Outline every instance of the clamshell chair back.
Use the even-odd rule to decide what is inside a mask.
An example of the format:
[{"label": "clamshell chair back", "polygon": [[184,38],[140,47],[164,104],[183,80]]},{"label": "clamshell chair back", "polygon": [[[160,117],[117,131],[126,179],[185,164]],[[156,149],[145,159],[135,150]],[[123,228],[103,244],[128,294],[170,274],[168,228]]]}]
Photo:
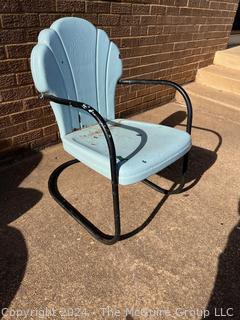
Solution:
[{"label": "clamshell chair back", "polygon": [[[66,17],[58,20],[53,23],[50,28],[40,32],[38,39],[38,43],[34,48],[31,55],[31,68],[36,88],[39,92],[46,93],[59,97],[83,102],[92,106],[106,119],[111,120],[115,118],[115,112],[114,101],[116,84],[122,73],[122,65],[119,55],[119,51],[116,45],[110,41],[106,33],[102,30],[98,29],[86,20],[74,17]],[[88,114],[82,110],[71,108],[51,102],[52,107],[59,127],[61,137],[72,132],[76,129],[86,127],[94,123],[94,119]]]}]

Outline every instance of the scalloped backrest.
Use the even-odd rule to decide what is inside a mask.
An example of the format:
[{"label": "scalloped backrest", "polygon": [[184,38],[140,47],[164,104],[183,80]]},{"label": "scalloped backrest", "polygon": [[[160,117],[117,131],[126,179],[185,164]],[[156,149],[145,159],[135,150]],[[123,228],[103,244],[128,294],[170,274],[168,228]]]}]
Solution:
[{"label": "scalloped backrest", "polygon": [[[119,51],[116,45],[110,41],[106,33],[102,30],[98,29],[89,22],[83,19],[74,17],[66,17],[58,20],[53,23],[50,28],[40,32],[38,39],[38,43],[33,49],[31,55],[31,67],[33,79],[38,92],[51,94],[63,98],[79,101],[88,104],[97,109],[104,118],[111,120],[115,118],[115,90],[117,82],[122,73],[122,65],[119,55]],[[95,120],[85,112],[51,102],[52,107],[60,130],[61,137],[77,129],[94,124]]]}]

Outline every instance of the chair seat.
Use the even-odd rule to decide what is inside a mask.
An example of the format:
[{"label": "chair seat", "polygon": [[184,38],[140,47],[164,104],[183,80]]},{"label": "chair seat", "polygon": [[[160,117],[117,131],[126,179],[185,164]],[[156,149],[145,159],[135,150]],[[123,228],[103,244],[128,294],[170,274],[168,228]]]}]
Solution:
[{"label": "chair seat", "polygon": [[[123,119],[117,119],[107,122],[112,134],[116,150],[119,179],[119,184],[124,185],[132,184],[140,181],[160,171],[181,157],[191,149],[191,138],[189,134],[183,131],[173,128],[161,125]],[[66,135],[62,138],[65,151],[89,167],[98,172],[111,180],[109,154],[107,144],[103,133],[99,125],[92,125],[92,126],[76,131]]]}]

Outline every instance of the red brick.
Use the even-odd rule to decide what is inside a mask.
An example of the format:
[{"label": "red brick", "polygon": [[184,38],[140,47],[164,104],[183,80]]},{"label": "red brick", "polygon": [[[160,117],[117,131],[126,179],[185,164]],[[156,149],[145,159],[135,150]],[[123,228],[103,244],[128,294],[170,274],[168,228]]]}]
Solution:
[{"label": "red brick", "polygon": [[98,23],[101,25],[108,25],[106,26],[110,25],[111,26],[118,25],[120,21],[120,15],[106,14],[99,14],[98,19]]},{"label": "red brick", "polygon": [[132,26],[131,29],[131,35],[134,36],[140,36],[147,35],[148,31],[148,27],[144,26]]},{"label": "red brick", "polygon": [[21,12],[21,6],[19,0],[3,0],[5,1],[1,1],[1,13],[6,13],[17,12]]},{"label": "red brick", "polygon": [[16,124],[19,123],[25,122],[32,119],[37,119],[41,117],[42,115],[42,109],[36,109],[32,110],[26,111],[21,112],[11,115],[11,119],[12,123]]},{"label": "red brick", "polygon": [[37,96],[38,97],[33,97],[24,99],[23,102],[23,106],[25,110],[31,109],[40,108],[49,104],[50,103],[43,99],[41,99]]},{"label": "red brick", "polygon": [[9,116],[5,116],[1,117],[0,115],[0,128],[3,128],[11,125],[11,120]]},{"label": "red brick", "polygon": [[75,12],[74,17],[79,17],[88,21],[95,25],[98,25],[98,14],[82,13],[76,13]]},{"label": "red brick", "polygon": [[134,37],[134,38],[132,37],[128,37],[130,38],[122,38],[121,45],[123,47],[134,47],[139,45],[139,38]]},{"label": "red brick", "polygon": [[116,90],[116,94],[119,95],[123,95],[127,93],[125,92],[129,92],[130,86],[125,85],[123,86],[124,85],[120,86],[121,85],[117,86]]},{"label": "red brick", "polygon": [[158,53],[160,54],[156,54],[147,56],[141,58],[141,64],[146,65],[151,65],[149,64],[160,62],[165,60],[169,60],[170,58],[170,57],[169,53]]},{"label": "red brick", "polygon": [[111,34],[110,32],[111,37],[115,37],[118,36],[116,37],[126,36],[130,36],[131,29],[128,25],[127,27],[123,26],[121,28],[117,27],[115,27],[115,26],[111,28]]},{"label": "red brick", "polygon": [[2,15],[2,24],[3,28],[12,28],[31,27],[35,27],[39,25],[39,19],[37,14],[10,14],[6,15]]},{"label": "red brick", "polygon": [[46,136],[56,133],[58,133],[58,127],[56,123],[55,123],[53,124],[52,124],[43,128],[43,135]]},{"label": "red brick", "polygon": [[16,101],[12,102],[6,102],[0,103],[0,116],[4,116],[10,114],[19,112],[23,110],[23,106],[22,101]]},{"label": "red brick", "polygon": [[138,98],[136,98],[120,104],[118,110],[119,108],[119,112],[120,111],[131,108],[137,105],[141,104],[142,100],[142,98],[140,97]]},{"label": "red brick", "polygon": [[149,26],[148,28],[148,32],[146,32],[150,35],[162,34],[163,32],[163,26],[162,26],[156,25],[158,26]]},{"label": "red brick", "polygon": [[37,41],[37,40],[40,30],[39,28],[27,28],[25,29],[24,30],[25,41],[27,42],[32,42]]},{"label": "red brick", "polygon": [[51,106],[49,105],[47,106],[45,106],[42,108],[43,114],[44,117],[49,116],[53,116],[53,111]]},{"label": "red brick", "polygon": [[19,59],[17,60],[6,60],[0,61],[0,73],[2,74],[18,72],[26,71],[28,68],[27,59]]},{"label": "red brick", "polygon": [[17,87],[14,88],[1,90],[0,92],[2,99],[2,101],[10,101],[17,100],[34,95],[34,92],[32,84],[31,86]]},{"label": "red brick", "polygon": [[2,75],[2,77],[0,74],[0,88],[6,88],[14,86],[16,83],[16,79],[15,74],[10,74],[6,75]]},{"label": "red brick", "polygon": [[171,6],[175,4],[175,0],[160,0],[158,1],[160,5],[164,5]]},{"label": "red brick", "polygon": [[25,35],[24,30],[20,29],[15,29],[17,30],[0,30],[0,44],[5,44],[3,45],[10,44],[19,43],[24,42],[26,38]]},{"label": "red brick", "polygon": [[147,15],[145,16],[141,16],[141,25],[155,25],[157,20],[156,21],[157,17],[153,15]]},{"label": "red brick", "polygon": [[152,64],[141,66],[135,68],[131,68],[130,72],[130,76],[138,76],[150,73],[158,70],[159,68],[159,64],[157,63],[153,64]]},{"label": "red brick", "polygon": [[141,60],[140,61],[140,57],[136,58],[131,58],[125,59],[123,60],[123,64],[124,68],[134,67],[135,66],[139,65]]},{"label": "red brick", "polygon": [[128,93],[126,94],[121,96],[120,99],[121,103],[132,99],[136,98],[136,92],[130,92],[132,93]]},{"label": "red brick", "polygon": [[150,5],[140,4],[133,4],[132,8],[132,12],[133,14],[146,15],[150,14]]},{"label": "red brick", "polygon": [[212,1],[207,0],[203,0],[199,1],[189,0],[188,6],[190,7],[205,8],[209,8],[209,6],[211,2]]},{"label": "red brick", "polygon": [[156,23],[162,25],[176,24],[177,23],[176,18],[178,17],[168,16],[159,16],[158,14],[157,18]]},{"label": "red brick", "polygon": [[179,15],[180,9],[174,6],[175,7],[167,7],[166,10],[166,15],[177,16]]},{"label": "red brick", "polygon": [[46,117],[42,117],[38,119],[35,119],[27,121],[27,126],[29,130],[40,128],[53,124],[55,121],[55,119],[53,115]]},{"label": "red brick", "polygon": [[27,128],[26,123],[22,123],[20,124],[19,124],[3,128],[4,129],[0,129],[0,137],[3,138],[7,138],[15,136],[26,132],[27,130]]},{"label": "red brick", "polygon": [[[187,5],[188,4],[188,0],[175,0],[175,6],[182,6],[183,7]],[[196,1],[194,2],[198,3],[201,1]]]},{"label": "red brick", "polygon": [[130,14],[132,11],[132,6],[131,4],[117,3],[112,3],[111,7],[111,11],[112,13],[123,14]]},{"label": "red brick", "polygon": [[144,37],[139,37],[139,45],[143,46],[148,45],[153,45],[157,43],[157,37],[155,36],[146,36]]},{"label": "red brick", "polygon": [[180,15],[185,16],[191,16],[193,13],[193,9],[191,8],[180,8]]},{"label": "red brick", "polygon": [[32,77],[31,72],[25,72],[23,73],[17,74],[16,76],[17,80],[17,84],[20,85],[22,85],[33,84],[33,80]]},{"label": "red brick", "polygon": [[[142,56],[142,58],[148,58],[144,56],[151,56],[156,53],[159,55],[169,51],[172,51],[174,45],[171,43],[167,43],[169,44],[159,44],[150,46],[146,46],[135,48],[130,48],[122,49],[122,53],[123,57],[133,57]],[[168,58],[170,57],[169,53],[168,52],[166,58]]]},{"label": "red brick", "polygon": [[165,14],[166,10],[167,9],[168,9],[168,7],[166,8],[165,6],[158,6],[154,5],[152,6],[151,7],[151,14],[155,15],[158,14],[156,15],[161,15]]},{"label": "red brick", "polygon": [[13,144],[16,145],[22,144],[27,142],[32,141],[36,139],[41,138],[43,133],[42,134],[42,129],[36,129],[38,130],[33,130],[13,137]]},{"label": "red brick", "polygon": [[139,90],[136,91],[137,97],[141,97],[145,96],[150,92],[150,88],[148,86],[147,88],[143,88]]},{"label": "red brick", "polygon": [[20,3],[22,12],[52,12],[56,11],[56,9],[55,0],[30,0],[32,1],[26,0],[21,0]]},{"label": "red brick", "polygon": [[57,11],[62,12],[84,12],[85,8],[85,4],[84,1],[74,0],[57,0]]},{"label": "red brick", "polygon": [[86,3],[86,12],[89,13],[110,13],[110,2],[104,2],[106,3],[100,2],[91,1]]},{"label": "red brick", "polygon": [[30,57],[31,51],[35,43],[28,43],[30,44],[25,44],[7,45],[6,48],[7,54],[9,59],[18,58],[25,58]]},{"label": "red brick", "polygon": [[122,15],[120,20],[120,24],[125,26],[128,25],[138,25],[140,22],[140,16],[124,15]]},{"label": "red brick", "polygon": [[6,58],[6,55],[5,50],[3,46],[0,46],[0,60],[2,60]]},{"label": "red brick", "polygon": [[62,15],[60,14],[47,14],[43,13],[39,15],[40,25],[42,27],[50,27],[51,24],[56,20],[62,17]]},{"label": "red brick", "polygon": [[153,94],[145,95],[143,96],[142,100],[143,104],[145,102],[151,101],[156,99],[156,95],[154,92]]}]

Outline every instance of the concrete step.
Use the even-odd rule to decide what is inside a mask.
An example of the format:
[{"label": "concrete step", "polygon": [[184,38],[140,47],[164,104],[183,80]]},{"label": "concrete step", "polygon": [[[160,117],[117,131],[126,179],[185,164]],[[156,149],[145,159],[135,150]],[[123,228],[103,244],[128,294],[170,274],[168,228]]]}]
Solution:
[{"label": "concrete step", "polygon": [[240,94],[240,74],[239,70],[236,70],[217,65],[212,65],[205,68],[199,69],[196,78],[196,82],[208,86],[221,90],[238,94]]},{"label": "concrete step", "polygon": [[229,49],[216,52],[214,60],[214,64],[223,66],[237,70],[240,70],[240,46],[237,46]]},{"label": "concrete step", "polygon": [[[227,92],[217,89],[206,86],[199,83],[193,82],[183,87],[185,88],[191,99],[193,107],[193,111],[196,107],[206,112],[208,112],[220,117],[240,123],[240,95]],[[181,104],[184,104],[183,98],[178,92],[176,95],[176,101]]]}]

